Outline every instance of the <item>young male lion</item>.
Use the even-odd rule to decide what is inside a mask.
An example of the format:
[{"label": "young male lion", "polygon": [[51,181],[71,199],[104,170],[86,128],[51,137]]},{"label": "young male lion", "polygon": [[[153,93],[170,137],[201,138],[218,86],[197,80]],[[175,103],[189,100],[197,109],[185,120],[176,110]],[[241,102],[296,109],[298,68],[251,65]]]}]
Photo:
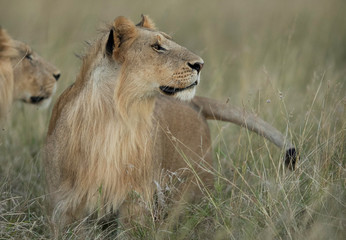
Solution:
[{"label": "young male lion", "polygon": [[22,42],[13,40],[4,29],[0,28],[0,119],[5,117],[9,111],[13,101],[20,100],[25,102],[42,106],[48,106],[55,91],[56,87],[56,82],[60,76],[60,71],[54,66],[32,51],[30,47]]},{"label": "young male lion", "polygon": [[246,113],[209,99],[194,96],[196,87],[200,80],[200,73],[204,64],[201,58],[173,41],[170,36],[155,29],[151,20],[143,15],[142,21],[136,25],[124,17],[118,17],[105,33],[90,48],[83,60],[81,70],[74,84],[62,94],[54,107],[49,127],[44,158],[50,215],[53,227],[56,234],[65,226],[96,211],[103,213],[118,212],[123,222],[139,219],[142,212],[152,209],[154,196],[158,205],[164,202],[164,189],[176,190],[177,196],[183,196],[187,199],[198,198],[203,191],[207,191],[213,184],[211,141],[206,119],[217,119],[234,122],[255,131],[271,140],[280,147],[293,147],[288,142],[285,146],[284,137],[277,130],[262,120]]}]

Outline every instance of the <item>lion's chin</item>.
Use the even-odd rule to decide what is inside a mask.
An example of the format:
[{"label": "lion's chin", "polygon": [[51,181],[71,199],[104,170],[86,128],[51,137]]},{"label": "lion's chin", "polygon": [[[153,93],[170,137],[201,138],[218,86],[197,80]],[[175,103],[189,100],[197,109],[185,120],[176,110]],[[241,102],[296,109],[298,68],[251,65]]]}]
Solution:
[{"label": "lion's chin", "polygon": [[188,89],[181,92],[176,93],[175,97],[180,100],[185,101],[190,101],[195,95],[196,91],[196,87],[194,87],[189,89]]},{"label": "lion's chin", "polygon": [[52,100],[52,97],[48,97],[50,98],[47,98],[44,100],[39,104],[38,105],[39,109],[47,109],[49,107]]}]

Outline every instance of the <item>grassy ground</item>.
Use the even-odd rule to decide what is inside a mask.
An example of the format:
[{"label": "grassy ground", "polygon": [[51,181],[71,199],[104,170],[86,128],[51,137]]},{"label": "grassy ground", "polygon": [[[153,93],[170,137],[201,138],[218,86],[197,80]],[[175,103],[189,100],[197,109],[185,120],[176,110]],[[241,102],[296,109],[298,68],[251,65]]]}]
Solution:
[{"label": "grassy ground", "polygon": [[[142,13],[147,14],[154,19],[160,29],[174,36],[175,41],[199,54],[206,61],[198,94],[215,98],[250,109],[275,126],[292,137],[301,154],[297,170],[293,172],[284,169],[282,158],[283,153],[261,137],[231,124],[211,123],[215,156],[215,192],[199,204],[184,206],[185,213],[175,225],[168,219],[161,223],[154,223],[148,228],[129,229],[126,233],[136,239],[344,239],[346,235],[345,111],[346,95],[346,2],[342,0],[319,0],[293,1],[271,0],[168,1],[67,1],[36,0],[30,1],[0,0],[0,24],[15,38],[29,43],[34,49],[61,69],[62,73],[57,96],[74,80],[81,62],[73,54],[83,52],[83,42],[96,36],[98,27],[122,14],[138,22]],[[49,239],[47,221],[43,210],[44,198],[40,153],[48,123],[50,111],[40,111],[28,105],[15,104],[9,124],[1,126],[0,155],[0,239]],[[105,234],[92,227],[89,239],[103,239]],[[65,239],[74,239],[72,232]]]}]

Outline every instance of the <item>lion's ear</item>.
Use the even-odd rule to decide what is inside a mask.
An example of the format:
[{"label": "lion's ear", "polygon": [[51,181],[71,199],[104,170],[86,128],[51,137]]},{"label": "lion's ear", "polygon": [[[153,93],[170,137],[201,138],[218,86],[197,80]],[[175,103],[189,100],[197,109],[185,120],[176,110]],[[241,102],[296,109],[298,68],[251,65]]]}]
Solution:
[{"label": "lion's ear", "polygon": [[112,28],[109,33],[107,41],[105,50],[106,50],[107,55],[112,56],[117,60],[121,62],[123,61],[123,58],[124,54],[135,38],[137,34],[137,30],[133,22],[122,16],[115,19]]},{"label": "lion's ear", "polygon": [[155,26],[154,22],[147,16],[142,14],[141,16],[142,18],[141,22],[139,22],[136,26],[142,27],[154,30],[156,29]]},{"label": "lion's ear", "polygon": [[109,33],[108,38],[106,45],[106,52],[108,56],[112,56],[113,55],[114,45],[115,47],[114,38],[114,31],[112,28]]}]

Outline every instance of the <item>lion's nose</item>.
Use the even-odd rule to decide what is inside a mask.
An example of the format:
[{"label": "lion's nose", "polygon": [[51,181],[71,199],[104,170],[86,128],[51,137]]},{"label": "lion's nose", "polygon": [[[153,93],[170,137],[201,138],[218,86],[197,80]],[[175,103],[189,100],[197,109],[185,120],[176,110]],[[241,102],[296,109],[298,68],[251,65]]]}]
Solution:
[{"label": "lion's nose", "polygon": [[56,80],[57,82],[58,80],[59,79],[61,74],[59,73],[54,73],[53,76]]},{"label": "lion's nose", "polygon": [[195,70],[199,73],[203,67],[204,63],[202,62],[189,62],[188,65],[189,67]]}]

